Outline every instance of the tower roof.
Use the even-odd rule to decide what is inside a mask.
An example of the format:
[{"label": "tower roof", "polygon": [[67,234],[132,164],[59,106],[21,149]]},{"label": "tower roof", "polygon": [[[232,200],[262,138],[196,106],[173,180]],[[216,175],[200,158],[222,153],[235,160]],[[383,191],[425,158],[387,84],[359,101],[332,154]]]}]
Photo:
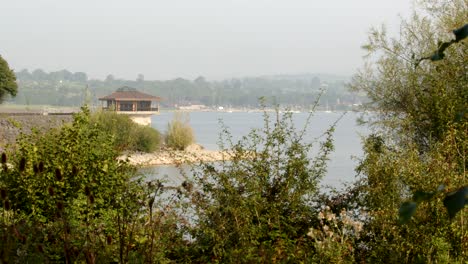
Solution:
[{"label": "tower roof", "polygon": [[151,101],[160,101],[161,97],[151,95],[137,91],[135,88],[124,86],[125,87],[118,88],[116,91],[109,95],[99,98],[99,100],[109,100],[128,101],[140,100]]}]

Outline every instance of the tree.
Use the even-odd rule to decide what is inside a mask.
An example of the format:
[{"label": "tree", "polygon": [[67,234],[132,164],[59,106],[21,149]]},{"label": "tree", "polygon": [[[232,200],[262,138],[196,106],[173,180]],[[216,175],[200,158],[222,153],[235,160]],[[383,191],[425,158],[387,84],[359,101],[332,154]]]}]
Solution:
[{"label": "tree", "polygon": [[105,82],[111,82],[115,81],[115,77],[111,74],[107,75],[107,76],[105,80]]},{"label": "tree", "polygon": [[[467,185],[468,121],[468,86],[466,71],[468,61],[466,46],[462,41],[454,43],[458,37],[453,29],[460,29],[466,22],[468,3],[464,0],[445,1],[439,0],[418,1],[418,8],[410,19],[402,21],[400,39],[389,38],[384,29],[373,29],[364,48],[368,53],[368,66],[354,77],[350,87],[356,91],[363,92],[370,98],[369,108],[375,110],[368,121],[376,131],[365,140],[364,156],[357,170],[363,177],[358,185],[361,208],[366,208],[368,216],[366,246],[373,249],[367,260],[371,262],[383,259],[390,263],[439,262],[448,263],[465,262],[468,258],[468,223],[464,220],[466,213],[463,208],[466,198]],[[454,200],[457,209],[450,205]],[[443,43],[453,43],[449,47]],[[433,60],[434,53],[439,56]],[[442,46],[444,55],[440,53]],[[398,222],[397,211],[400,217]]]},{"label": "tree", "polygon": [[204,79],[206,78],[202,76],[198,76],[194,81],[194,83],[200,86],[205,86],[207,83],[206,79]]},{"label": "tree", "polygon": [[310,81],[310,88],[316,90],[320,89],[321,83],[320,79],[316,76]]},{"label": "tree", "polygon": [[144,79],[144,75],[140,73],[140,74],[137,75],[136,81],[140,83],[144,81],[145,77]]},{"label": "tree", "polygon": [[49,78],[48,74],[44,71],[41,69],[37,69],[33,71],[32,74],[33,79],[36,81],[48,80]]},{"label": "tree", "polygon": [[16,72],[15,74],[18,80],[31,80],[32,76],[31,75],[27,69],[24,69],[19,72]]},{"label": "tree", "polygon": [[13,71],[9,67],[8,63],[0,56],[0,102],[4,100],[7,95],[16,96],[18,87],[16,81],[16,77]]},{"label": "tree", "polygon": [[[189,262],[202,263],[214,262],[221,263],[302,263],[338,263],[337,261],[314,259],[317,255],[312,239],[307,238],[307,234],[311,227],[317,226],[317,216],[319,212],[312,205],[316,203],[320,180],[326,172],[326,162],[334,147],[332,138],[334,126],[330,127],[324,134],[323,139],[316,143],[319,150],[313,160],[307,157],[314,145],[313,143],[305,143],[304,130],[296,130],[291,112],[281,116],[277,108],[273,116],[264,111],[264,127],[260,129],[254,129],[240,141],[233,143],[231,134],[225,129],[220,138],[220,146],[230,158],[222,160],[214,166],[213,163],[204,163],[194,169],[193,181],[188,178],[182,185],[186,192],[195,215],[193,219],[195,228],[191,230],[194,249]],[[350,256],[340,256],[341,260]],[[340,241],[345,244],[343,236]],[[261,101],[264,110],[266,105]]]},{"label": "tree", "polygon": [[83,82],[83,83],[87,81],[88,79],[88,77],[86,73],[82,72],[75,72],[73,75],[73,80],[79,82]]},{"label": "tree", "polygon": [[378,58],[374,68],[368,67],[354,77],[351,88],[357,91],[365,92],[372,102],[367,106],[379,112],[379,121],[375,123],[391,125],[391,129],[398,129],[406,134],[406,138],[416,142],[421,151],[427,150],[431,142],[440,140],[451,123],[467,109],[468,95],[468,90],[466,70],[468,59],[466,55],[466,45],[452,45],[445,51],[446,59],[436,62],[421,59],[433,54],[442,41],[446,41],[456,38],[450,32],[466,23],[466,17],[463,11],[468,7],[467,1],[459,0],[448,2],[435,0],[420,1],[423,12],[428,12],[432,17],[422,17],[414,14],[412,21],[402,21],[401,40],[389,39],[386,34],[385,28],[380,29],[372,29],[367,44],[362,47],[368,52],[367,57],[370,63],[383,51],[383,55]]}]

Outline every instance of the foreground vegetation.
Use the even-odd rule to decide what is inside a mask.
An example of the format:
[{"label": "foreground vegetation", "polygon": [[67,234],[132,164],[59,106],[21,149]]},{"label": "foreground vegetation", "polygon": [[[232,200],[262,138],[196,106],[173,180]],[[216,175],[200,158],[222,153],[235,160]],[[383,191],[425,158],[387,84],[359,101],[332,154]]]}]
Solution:
[{"label": "foreground vegetation", "polygon": [[[115,148],[115,137],[94,125],[89,111],[85,108],[73,118],[73,123],[44,135],[26,135],[18,141],[19,149],[12,155],[2,154],[0,185],[2,197],[1,230],[2,241],[0,256],[3,262],[77,262],[96,263],[112,261],[121,263],[134,262],[157,263],[166,261],[187,262],[243,262],[259,261],[263,259],[275,259],[282,261],[313,257],[310,247],[314,241],[306,236],[310,228],[318,225],[317,214],[321,209],[311,207],[318,191],[318,180],[325,174],[325,163],[332,148],[330,129],[321,145],[321,154],[313,161],[308,160],[307,153],[313,145],[301,143],[303,133],[295,131],[290,114],[273,123],[266,114],[264,130],[251,132],[249,138],[230,147],[233,151],[233,160],[217,168],[205,163],[177,189],[165,189],[161,181],[146,182],[124,161],[117,161],[118,152]],[[259,153],[250,159],[244,159],[248,153]]]},{"label": "foreground vegetation", "polygon": [[468,150],[468,81],[466,73],[467,58],[466,41],[468,29],[466,13],[468,2],[461,0],[447,2],[445,1],[420,1],[421,9],[408,21],[403,21],[400,40],[387,38],[384,30],[372,30],[366,47],[370,60],[376,61],[373,68],[369,68],[356,75],[352,84],[353,89],[365,92],[372,100],[370,108],[378,111],[376,116],[368,121],[376,132],[367,138],[364,144],[365,154],[357,170],[362,178],[348,194],[349,200],[340,202],[340,206],[366,209],[368,216],[364,229],[368,231],[361,238],[366,247],[361,254],[373,262],[383,259],[389,262],[430,263],[465,263],[468,259],[468,225],[465,206],[468,202],[467,154]]},{"label": "foreground vegetation", "polygon": [[[160,180],[148,181],[126,162],[117,160],[118,137],[99,128],[86,108],[74,117],[73,123],[44,135],[25,136],[18,140],[18,151],[1,155],[0,196],[2,200],[0,216],[0,258],[2,262],[129,263],[286,263],[295,262],[318,263],[465,263],[468,259],[468,224],[466,220],[468,131],[468,95],[466,71],[467,59],[464,38],[467,3],[463,0],[446,1],[429,0],[420,2],[427,17],[414,16],[403,23],[401,40],[388,40],[383,31],[373,31],[366,47],[377,63],[354,77],[352,88],[366,93],[373,100],[369,106],[377,112],[368,121],[375,133],[365,138],[363,146],[365,153],[356,169],[361,178],[342,192],[321,194],[317,187],[326,170],[326,162],[333,147],[333,127],[326,131],[321,139],[310,143],[304,137],[304,131],[294,127],[291,114],[265,114],[264,127],[253,131],[239,142],[232,142],[228,130],[222,133],[222,149],[231,151],[231,160],[217,164],[198,164],[180,186],[169,188]],[[320,151],[312,160],[307,156],[314,143]],[[440,40],[450,44],[441,52]]]}]

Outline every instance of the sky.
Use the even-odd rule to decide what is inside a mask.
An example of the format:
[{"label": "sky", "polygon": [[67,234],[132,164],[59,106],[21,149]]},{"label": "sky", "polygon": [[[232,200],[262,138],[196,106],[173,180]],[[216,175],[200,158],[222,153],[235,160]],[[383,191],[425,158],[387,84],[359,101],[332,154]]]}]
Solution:
[{"label": "sky", "polygon": [[48,72],[66,69],[73,72],[86,72],[90,78],[104,79],[109,73],[118,78],[135,79],[138,74],[143,74],[146,80],[165,80],[179,77],[191,79],[201,76],[212,79],[281,74],[325,73],[350,76],[363,64],[361,45],[365,43],[370,28],[385,23],[392,34],[397,34],[401,16],[406,17],[411,13],[412,1],[408,0],[102,0],[0,0],[0,54],[15,71],[40,68]]}]

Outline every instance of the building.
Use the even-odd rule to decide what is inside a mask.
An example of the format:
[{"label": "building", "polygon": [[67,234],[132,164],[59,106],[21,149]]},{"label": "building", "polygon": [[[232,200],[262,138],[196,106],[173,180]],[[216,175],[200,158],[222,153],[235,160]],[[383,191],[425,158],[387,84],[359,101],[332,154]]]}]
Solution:
[{"label": "building", "polygon": [[137,91],[135,88],[125,86],[116,90],[116,91],[109,95],[99,98],[102,104],[102,110],[115,111],[121,114],[128,114],[133,121],[140,124],[147,125],[151,125],[151,116],[159,113],[159,103],[162,98]]}]

